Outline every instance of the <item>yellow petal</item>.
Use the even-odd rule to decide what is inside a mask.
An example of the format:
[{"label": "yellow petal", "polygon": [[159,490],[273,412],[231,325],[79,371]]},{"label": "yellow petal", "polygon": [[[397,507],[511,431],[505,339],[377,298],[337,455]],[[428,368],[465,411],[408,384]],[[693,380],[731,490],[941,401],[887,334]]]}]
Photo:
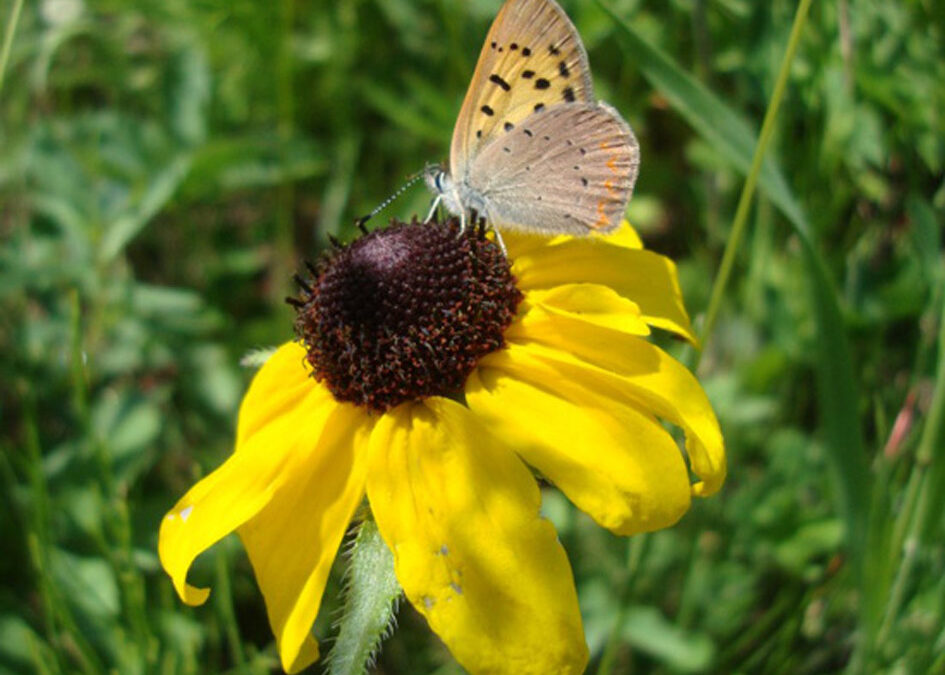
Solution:
[{"label": "yellow petal", "polygon": [[623,220],[619,228],[612,233],[606,234],[597,234],[597,236],[604,239],[608,243],[632,249],[643,249],[643,243],[639,235],[635,229],[627,220]]},{"label": "yellow petal", "polygon": [[637,304],[645,321],[650,325],[676,333],[696,345],[697,341],[685,310],[674,263],[669,259],[649,251],[631,249],[602,238],[568,239],[558,245],[534,248],[513,259],[512,271],[518,281],[518,287],[524,291],[545,290],[558,286],[575,283],[590,283],[608,286],[621,296]]},{"label": "yellow petal", "polygon": [[509,331],[540,331],[562,318],[587,322],[636,335],[650,335],[650,329],[641,316],[639,308],[635,303],[621,296],[609,287],[596,284],[576,283],[557,286],[547,290],[528,291],[526,298],[528,311],[522,313],[521,319],[509,327]]},{"label": "yellow petal", "polygon": [[[353,405],[337,404],[333,414],[326,422],[315,448],[298,451],[309,453],[309,459],[303,471],[295,472],[264,509],[237,530],[246,548],[265,602],[284,670],[290,673],[298,672],[318,658],[318,647],[311,633],[331,566],[343,536],[355,511],[363,499],[371,420],[363,411]],[[299,425],[307,424],[307,420],[296,420]]]},{"label": "yellow petal", "polygon": [[494,354],[470,376],[465,392],[470,409],[484,420],[489,428],[529,463],[560,488],[577,506],[616,534],[627,535],[672,526],[688,509],[691,500],[689,475],[677,445],[656,419],[610,393],[609,387],[595,387],[601,378],[588,371],[579,380],[563,375],[545,362],[530,356],[528,350],[515,346]]},{"label": "yellow petal", "polygon": [[[557,245],[580,237],[565,235],[550,236],[531,232],[518,232],[511,230],[503,232],[502,236],[510,258],[513,259],[536,248]],[[604,234],[595,232],[590,237],[602,239],[611,244],[633,249],[643,249],[643,243],[635,229],[627,220],[623,220],[618,228],[612,232]]]},{"label": "yellow petal", "polygon": [[371,461],[367,482],[368,496],[381,533],[394,555],[396,574],[409,600],[425,617],[462,666],[472,673],[506,673],[511,674],[582,673],[588,658],[570,565],[550,523],[539,517],[540,494],[532,475],[516,456],[488,435],[466,408],[447,399],[432,398],[421,404],[405,404],[382,416],[371,437]]},{"label": "yellow petal", "polygon": [[551,245],[555,242],[562,241],[569,239],[571,237],[550,237],[547,235],[531,232],[519,232],[512,230],[502,232],[502,237],[505,244],[509,258],[513,259],[537,248],[541,248]]},{"label": "yellow petal", "polygon": [[[195,557],[258,513],[289,478],[291,471],[304,463],[316,446],[326,419],[337,406],[329,391],[306,376],[297,359],[299,347],[293,343],[280,348],[257,373],[241,407],[237,450],[224,464],[199,482],[180,500],[162,521],[159,538],[159,556],[183,602],[194,605],[203,603],[210,591],[186,585],[186,574]],[[287,386],[297,395],[291,405],[286,401],[279,384],[284,375]]]},{"label": "yellow petal", "polygon": [[[196,588],[186,583],[187,570],[198,555],[237,527],[247,544],[264,594],[286,669],[299,669],[318,657],[317,644],[307,633],[317,610],[326,572],[352,512],[363,494],[364,457],[354,464],[351,439],[361,413],[350,406],[338,404],[327,390],[309,377],[300,359],[301,349],[294,343],[282,346],[258,372],[241,406],[237,450],[223,465],[195,485],[163,519],[159,537],[159,557],[184,603],[195,605],[205,601],[210,589]],[[260,534],[264,527],[292,526],[305,535],[311,547],[303,552],[291,529]],[[276,580],[270,563],[280,557],[287,562],[281,586]],[[288,523],[288,512],[294,508],[312,518],[306,523]],[[313,563],[307,577],[301,569],[300,556]],[[259,547],[265,536],[273,550],[262,553]],[[316,475],[323,479],[314,491],[311,484]],[[251,524],[255,518],[262,518],[257,529]],[[300,597],[286,600],[294,592]],[[315,530],[319,537],[306,536]]]},{"label": "yellow petal", "polygon": [[[726,471],[724,444],[717,420],[705,394],[695,377],[678,362],[646,340],[627,334],[573,321],[557,321],[553,330],[531,332],[526,336],[507,333],[511,349],[526,349],[529,356],[550,364],[560,373],[559,377],[581,382],[594,372],[598,382],[605,383],[640,408],[682,427],[686,433],[686,447],[691,469],[702,480],[692,485],[692,494],[704,497],[717,491],[724,480]],[[491,367],[502,352],[494,352],[480,362],[481,367]]]},{"label": "yellow petal", "polygon": [[310,368],[305,361],[306,351],[298,342],[290,342],[284,344],[270,356],[256,374],[247,393],[242,402],[238,418],[237,441],[237,450],[241,445],[244,438],[265,425],[272,419],[296,407],[301,399],[305,397],[315,384],[310,374]]}]

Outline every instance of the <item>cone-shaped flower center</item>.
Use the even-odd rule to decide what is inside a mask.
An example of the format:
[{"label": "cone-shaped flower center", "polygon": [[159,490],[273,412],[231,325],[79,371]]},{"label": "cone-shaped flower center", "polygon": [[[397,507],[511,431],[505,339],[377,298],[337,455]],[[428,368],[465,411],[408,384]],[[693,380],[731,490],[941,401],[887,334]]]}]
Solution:
[{"label": "cone-shaped flower center", "polygon": [[385,411],[405,401],[460,392],[467,377],[482,356],[503,346],[503,331],[511,323],[522,296],[511,274],[508,261],[496,245],[472,229],[459,236],[456,222],[421,224],[397,223],[369,234],[332,254],[314,270],[314,278],[298,303],[296,333],[306,346],[314,378],[325,383],[336,399],[361,405],[376,411]]}]

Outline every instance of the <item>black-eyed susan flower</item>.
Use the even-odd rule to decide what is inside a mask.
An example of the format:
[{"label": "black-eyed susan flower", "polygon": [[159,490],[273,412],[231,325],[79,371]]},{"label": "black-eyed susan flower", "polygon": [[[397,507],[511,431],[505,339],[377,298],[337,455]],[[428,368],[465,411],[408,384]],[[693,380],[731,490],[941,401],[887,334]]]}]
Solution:
[{"label": "black-eyed susan flower", "polygon": [[[363,237],[317,266],[298,303],[297,340],[281,346],[258,372],[241,406],[235,454],[188,492],[167,515],[160,530],[160,558],[184,603],[201,604],[210,591],[187,584],[186,575],[196,556],[234,530],[246,548],[265,601],[285,670],[298,671],[318,658],[318,646],[311,633],[329,571],[351,519],[366,496],[380,533],[393,555],[396,575],[407,597],[466,669],[473,673],[581,673],[588,657],[571,569],[552,525],[540,515],[540,495],[533,468],[603,526],[623,536],[673,525],[689,508],[691,497],[715,493],[725,476],[725,457],[718,424],[702,389],[686,369],[645,338],[655,326],[695,342],[670,260],[643,249],[629,226],[608,239],[541,238],[507,235],[508,259],[487,238],[441,225],[401,224]],[[685,454],[661,423],[668,421],[686,431]]]}]

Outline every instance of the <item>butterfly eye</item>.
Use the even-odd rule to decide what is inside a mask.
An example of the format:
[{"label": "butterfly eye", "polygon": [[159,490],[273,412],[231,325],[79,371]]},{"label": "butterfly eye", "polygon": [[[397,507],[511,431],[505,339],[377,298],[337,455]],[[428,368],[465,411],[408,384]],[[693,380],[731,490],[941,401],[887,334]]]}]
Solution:
[{"label": "butterfly eye", "polygon": [[442,179],[444,175],[444,171],[438,171],[435,176],[434,180],[435,186],[438,192],[443,192]]}]

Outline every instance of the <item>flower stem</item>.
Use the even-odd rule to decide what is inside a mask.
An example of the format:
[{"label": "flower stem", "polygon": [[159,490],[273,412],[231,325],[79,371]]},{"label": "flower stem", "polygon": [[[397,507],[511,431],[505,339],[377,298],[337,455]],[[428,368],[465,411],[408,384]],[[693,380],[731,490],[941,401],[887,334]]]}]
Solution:
[{"label": "flower stem", "polygon": [[695,354],[693,368],[696,367],[714,326],[726,287],[731,274],[737,252],[744,235],[752,199],[761,171],[765,154],[775,128],[775,121],[783,98],[794,57],[812,0],[801,0],[796,11],[790,35],[773,91],[764,118],[758,142],[756,146],[751,165],[739,199],[731,231],[729,235],[718,275],[715,281],[703,324],[700,339],[703,350]]},{"label": "flower stem", "polygon": [[0,92],[2,92],[5,75],[14,37],[23,5],[23,0],[15,0],[12,8],[3,43],[0,49]]},{"label": "flower stem", "polygon": [[328,660],[328,675],[360,675],[376,654],[382,641],[389,633],[394,621],[401,589],[395,575],[393,557],[379,533],[376,523],[371,519],[366,519],[361,525],[351,550],[343,612],[340,622],[340,630]]}]

